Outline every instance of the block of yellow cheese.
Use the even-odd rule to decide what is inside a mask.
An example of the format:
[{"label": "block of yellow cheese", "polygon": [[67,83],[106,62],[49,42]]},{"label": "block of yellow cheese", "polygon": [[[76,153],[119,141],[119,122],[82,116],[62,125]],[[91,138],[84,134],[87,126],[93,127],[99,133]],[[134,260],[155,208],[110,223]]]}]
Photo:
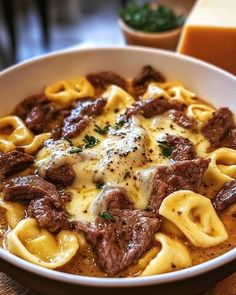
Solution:
[{"label": "block of yellow cheese", "polygon": [[190,14],[184,26],[178,48],[178,52],[185,54],[201,59],[216,65],[236,75],[236,0],[198,0]]}]

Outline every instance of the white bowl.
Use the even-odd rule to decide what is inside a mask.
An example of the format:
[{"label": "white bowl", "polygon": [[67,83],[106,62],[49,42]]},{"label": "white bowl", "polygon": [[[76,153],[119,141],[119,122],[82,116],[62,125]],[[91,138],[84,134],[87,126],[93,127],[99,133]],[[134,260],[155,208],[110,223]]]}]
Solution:
[{"label": "white bowl", "polygon": [[[230,74],[216,67],[201,61],[181,55],[165,51],[133,47],[119,48],[103,48],[83,49],[56,53],[40,57],[15,66],[0,73],[0,88],[1,94],[0,107],[0,115],[8,114],[21,100],[30,95],[39,93],[46,85],[62,79],[67,79],[93,72],[105,70],[112,70],[126,77],[132,77],[145,65],[150,64],[166,76],[167,80],[177,80],[206,100],[217,106],[227,106],[236,113],[236,78]],[[214,259],[196,266],[174,272],[148,277],[124,278],[98,278],[67,274],[47,269],[34,265],[15,256],[0,248],[0,270],[9,274],[28,285],[47,293],[54,292],[57,287],[57,294],[65,294],[63,290],[77,291],[84,290],[85,286],[104,288],[96,289],[96,293],[111,294],[108,288],[114,287],[125,288],[129,287],[128,291],[124,288],[130,295],[132,291],[136,293],[144,287],[146,292],[150,290],[165,292],[169,294],[180,294],[191,288],[191,292],[200,291],[220,279],[236,270],[236,248]],[[40,280],[36,279],[40,275]]]}]

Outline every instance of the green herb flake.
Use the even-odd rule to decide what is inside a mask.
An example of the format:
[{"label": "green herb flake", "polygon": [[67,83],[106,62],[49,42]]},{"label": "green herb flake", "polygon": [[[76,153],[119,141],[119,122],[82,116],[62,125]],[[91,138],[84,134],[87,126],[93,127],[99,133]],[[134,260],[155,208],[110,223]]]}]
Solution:
[{"label": "green herb flake", "polygon": [[70,154],[74,154],[82,152],[82,148],[78,147],[73,147],[69,152]]},{"label": "green herb flake", "polygon": [[182,26],[184,22],[184,17],[180,15],[176,15],[174,11],[170,7],[166,5],[160,5],[152,6],[148,3],[140,5],[134,0],[132,0],[127,3],[127,5],[121,10],[120,15],[127,24],[131,27],[137,30],[148,32],[161,32],[171,30],[178,27]]},{"label": "green herb flake", "polygon": [[123,127],[126,122],[126,121],[123,116],[120,116],[118,120],[114,126],[113,128],[116,130],[118,130],[122,127]]},{"label": "green herb flake", "polygon": [[168,157],[171,156],[172,152],[172,148],[168,147],[167,141],[163,140],[158,140],[156,141],[160,144],[159,145],[160,150],[161,148],[162,154],[164,157]]},{"label": "green herb flake", "polygon": [[103,211],[105,212],[100,213],[99,216],[104,219],[109,220],[113,222],[115,222],[115,218],[114,217],[111,213],[107,212]]},{"label": "green herb flake", "polygon": [[100,182],[96,184],[96,188],[98,189],[102,189],[103,188],[105,184],[102,182]]},{"label": "green herb flake", "polygon": [[71,145],[73,145],[72,141],[68,138],[67,137],[63,137],[63,139],[69,143]]},{"label": "green herb flake", "polygon": [[99,140],[93,136],[85,135],[84,139],[83,139],[85,143],[85,148],[91,148],[95,146],[99,143]]},{"label": "green herb flake", "polygon": [[102,128],[96,124],[95,125],[94,131],[100,134],[105,135],[109,132],[110,125],[106,125],[106,126]]}]

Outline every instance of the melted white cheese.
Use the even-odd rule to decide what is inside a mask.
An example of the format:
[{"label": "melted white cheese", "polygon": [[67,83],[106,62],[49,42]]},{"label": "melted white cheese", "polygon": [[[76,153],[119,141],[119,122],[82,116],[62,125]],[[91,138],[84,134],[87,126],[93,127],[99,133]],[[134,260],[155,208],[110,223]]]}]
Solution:
[{"label": "melted white cheese", "polygon": [[[76,174],[76,178],[74,182],[67,190],[72,193],[72,198],[71,202],[67,204],[67,210],[71,216],[71,220],[79,220],[89,222],[93,221],[96,216],[96,203],[99,199],[98,196],[101,190],[96,187],[96,183],[100,182],[104,183],[108,186],[124,188],[128,196],[137,209],[143,209],[147,207],[152,189],[152,180],[156,172],[156,166],[159,164],[166,164],[170,162],[169,158],[164,157],[158,145],[157,140],[164,138],[167,133],[185,137],[192,141],[195,146],[196,150],[198,156],[206,156],[209,143],[200,132],[185,129],[174,123],[170,118],[168,112],[158,116],[148,119],[141,116],[136,116],[128,123],[118,130],[110,128],[108,135],[101,135],[94,130],[96,124],[102,128],[107,125],[114,126],[120,114],[124,113],[125,109],[133,103],[134,99],[127,93],[116,86],[110,86],[103,95],[109,102],[103,114],[94,119],[86,129],[76,138],[72,140],[74,146],[83,146],[85,134],[96,137],[99,141],[97,145],[91,148],[83,149],[82,153],[72,154],[70,152],[73,147],[65,140],[60,140],[56,141],[50,140],[46,141],[44,147],[38,154],[36,160],[36,166],[42,176],[45,174],[45,169],[52,165],[59,165],[66,162],[71,164]],[[116,103],[118,98],[119,103]]]}]

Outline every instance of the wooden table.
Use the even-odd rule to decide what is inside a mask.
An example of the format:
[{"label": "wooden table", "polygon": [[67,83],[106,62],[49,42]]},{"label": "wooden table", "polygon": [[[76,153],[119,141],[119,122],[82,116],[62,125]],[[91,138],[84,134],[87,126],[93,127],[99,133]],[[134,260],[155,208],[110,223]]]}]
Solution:
[{"label": "wooden table", "polygon": [[[3,295],[41,295],[41,294],[26,287],[2,273],[0,273],[0,294]],[[203,295],[236,295],[236,273],[234,274],[218,284],[212,291],[202,294]]]}]

